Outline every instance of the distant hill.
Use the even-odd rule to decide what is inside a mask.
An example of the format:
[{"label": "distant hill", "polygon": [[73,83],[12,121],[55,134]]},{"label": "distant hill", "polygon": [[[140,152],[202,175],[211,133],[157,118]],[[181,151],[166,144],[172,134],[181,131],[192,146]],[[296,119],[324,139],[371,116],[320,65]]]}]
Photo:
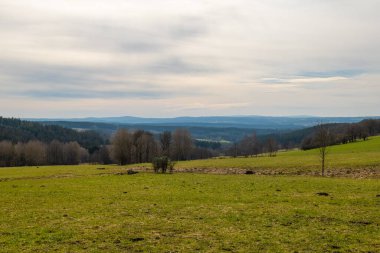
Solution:
[{"label": "distant hill", "polygon": [[294,142],[299,143],[306,135],[310,133],[310,130],[302,130],[311,127],[321,122],[326,123],[353,123],[362,121],[366,117],[317,117],[309,116],[287,117],[249,116],[225,116],[203,117],[188,117],[166,118],[143,118],[126,116],[124,117],[86,118],[66,119],[28,119],[28,120],[41,122],[47,125],[59,125],[68,128],[80,130],[93,130],[105,134],[109,136],[119,128],[126,128],[132,130],[141,129],[157,134],[166,131],[172,131],[179,127],[188,128],[192,134],[194,138],[218,141],[223,140],[231,142],[235,142],[241,140],[244,136],[252,134],[254,130],[258,136],[276,135],[276,139],[285,142]]},{"label": "distant hill", "polygon": [[[283,117],[257,116],[222,116],[188,117],[162,118],[146,118],[127,116],[121,117],[103,117],[75,118],[47,119],[26,119],[32,121],[54,122],[58,121],[73,122],[82,122],[105,123],[115,124],[138,125],[172,126],[195,127],[219,127],[223,128],[230,127],[238,128],[259,129],[291,130],[304,128],[313,126],[320,122],[327,123],[352,123],[359,122],[369,117],[315,117],[311,116]],[[373,118],[380,118],[380,117],[370,117]]]},{"label": "distant hill", "polygon": [[43,142],[49,142],[53,140],[57,140],[63,142],[77,141],[80,145],[86,148],[90,151],[104,143],[104,139],[100,135],[100,134],[94,131],[78,131],[60,126],[54,125],[45,125],[40,123],[20,120],[21,119],[10,118],[6,118],[0,117],[0,141],[6,140],[11,141],[15,143],[20,142],[27,142],[31,140],[39,140]]},{"label": "distant hill", "polygon": [[106,135],[111,136],[117,129],[122,128],[128,129],[132,131],[137,130],[143,130],[148,131],[156,135],[165,131],[173,131],[178,128],[187,128],[195,139],[202,139],[233,142],[242,139],[246,135],[252,134],[255,131],[259,135],[265,135],[269,134],[286,132],[285,130],[267,129],[257,129],[251,128],[231,127],[195,126],[182,125],[146,124],[130,124],[108,123],[84,122],[55,121],[54,121],[41,122],[47,125],[58,125],[63,127],[81,130],[93,130]]}]

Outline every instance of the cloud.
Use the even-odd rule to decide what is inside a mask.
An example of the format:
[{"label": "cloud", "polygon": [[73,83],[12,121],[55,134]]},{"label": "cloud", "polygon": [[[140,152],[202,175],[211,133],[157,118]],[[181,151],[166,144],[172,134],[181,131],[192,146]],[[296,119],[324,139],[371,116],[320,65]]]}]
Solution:
[{"label": "cloud", "polygon": [[[195,0],[130,1],[118,0],[103,1],[97,0],[53,1],[0,0],[0,7],[0,75],[0,107],[11,116],[50,116],[57,112],[65,114],[81,114],[85,116],[129,114],[151,116],[170,116],[186,114],[313,114],[329,113],[333,115],[362,114],[377,113],[370,106],[379,108],[380,104],[373,96],[379,92],[378,84],[380,80],[380,35],[378,31],[380,2],[375,0],[359,1],[354,0],[338,1],[271,0],[267,1],[225,0],[214,2]],[[121,104],[129,108],[126,112],[112,108]],[[321,97],[328,101],[327,105],[320,105]],[[346,110],[345,105],[356,104],[352,109]],[[49,112],[44,111],[48,105]]]},{"label": "cloud", "polygon": [[184,74],[207,74],[207,72],[215,72],[218,70],[214,67],[200,64],[190,63],[188,63],[183,60],[179,58],[167,58],[169,59],[164,59],[152,64],[152,65],[147,67],[145,71],[156,73],[161,73]]},{"label": "cloud", "polygon": [[330,77],[301,77],[284,79],[278,78],[263,78],[262,81],[264,83],[269,83],[269,84],[273,83],[277,84],[280,83],[299,84],[318,83],[330,83],[336,81],[348,80],[349,78],[341,76],[332,76]]}]

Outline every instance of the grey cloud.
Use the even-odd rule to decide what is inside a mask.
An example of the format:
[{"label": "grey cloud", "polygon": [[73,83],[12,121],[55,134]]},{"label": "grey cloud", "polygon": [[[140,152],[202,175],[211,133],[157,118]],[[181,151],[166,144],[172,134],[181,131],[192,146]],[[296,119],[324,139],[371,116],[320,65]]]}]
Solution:
[{"label": "grey cloud", "polygon": [[16,62],[0,62],[0,66],[9,66],[1,70],[0,74],[8,77],[9,82],[1,84],[0,89],[3,95],[18,97],[26,97],[36,99],[61,99],[108,98],[131,98],[154,99],[169,98],[185,96],[198,96],[202,94],[202,90],[196,90],[189,88],[183,88],[163,83],[150,83],[147,77],[147,81],[137,80],[123,76],[118,77],[123,70],[106,69],[78,68],[67,66],[34,65],[32,68],[27,65]]},{"label": "grey cloud", "polygon": [[74,85],[92,83],[95,81],[93,75],[102,71],[104,71],[104,69],[67,66],[57,66],[45,64],[30,64],[26,62],[16,61],[0,61],[0,73],[12,77],[13,81],[17,84],[27,86],[35,85],[39,84],[44,85],[42,84],[59,85],[68,85],[66,86]]},{"label": "grey cloud", "polygon": [[139,26],[129,24],[111,23],[89,22],[86,20],[74,20],[65,23],[61,32],[73,37],[77,42],[79,46],[84,46],[100,50],[115,51],[121,53],[146,53],[171,51],[176,48],[180,47],[183,42],[206,34],[208,31],[207,27],[200,17],[183,17],[178,19],[170,19],[160,20],[154,23],[142,24]]},{"label": "grey cloud", "polygon": [[[98,99],[96,98],[105,99],[117,99],[115,98],[126,99],[130,98],[139,99],[163,99],[167,98],[180,97],[184,90],[179,90],[175,88],[169,89],[154,87],[156,88],[146,88],[150,85],[143,85],[143,88],[136,88],[135,85],[125,85],[125,88],[113,89],[109,89],[105,88],[101,90],[99,89],[84,88],[80,87],[78,88],[56,87],[53,89],[49,87],[45,87],[42,89],[25,89],[17,91],[12,91],[7,94],[16,97],[25,97],[37,99]],[[186,95],[189,96],[198,96],[202,93],[199,91],[189,90]]]},{"label": "grey cloud", "polygon": [[[142,98],[145,102],[161,98],[167,99],[176,106],[186,98],[188,105],[200,100],[220,104],[238,98],[239,102],[254,101],[245,108],[244,112],[277,114],[276,108],[287,108],[290,115],[294,110],[293,103],[302,104],[307,108],[318,108],[315,97],[316,91],[337,97],[338,92],[328,93],[333,89],[343,89],[345,83],[353,83],[349,90],[342,92],[338,102],[329,104],[332,112],[341,112],[340,105],[354,101],[365,102],[370,96],[360,91],[364,86],[368,94],[377,94],[380,69],[380,36],[378,31],[380,2],[375,0],[319,1],[292,0],[286,1],[253,1],[245,0],[209,2],[205,1],[117,1],[111,0],[106,4],[102,1],[76,1],[82,8],[70,9],[71,4],[64,3],[66,10],[60,11],[59,3],[19,0],[21,1],[2,0],[0,7],[0,98],[10,96],[23,97],[13,103],[20,103],[28,100],[63,99],[106,98]],[[151,111],[152,107],[163,108],[162,104],[151,102],[150,107],[141,110]],[[111,7],[112,11],[97,9],[98,5]],[[254,111],[258,108],[275,108],[270,111]],[[297,99],[293,93],[292,86],[297,86]],[[367,73],[374,74],[372,78],[364,78]],[[120,10],[114,9],[114,5],[121,6]],[[272,105],[270,101],[276,101],[276,107]],[[169,3],[171,8],[162,8]]]},{"label": "grey cloud", "polygon": [[164,59],[157,62],[147,67],[148,72],[156,73],[187,74],[203,74],[217,72],[221,71],[214,67],[207,66],[200,64],[196,64],[187,62],[180,58],[172,57],[170,58]]},{"label": "grey cloud", "polygon": [[168,93],[157,91],[119,91],[99,91],[83,89],[72,89],[68,90],[64,89],[60,90],[50,90],[48,88],[41,90],[26,90],[18,92],[11,94],[15,96],[20,96],[32,98],[43,99],[70,99],[103,98],[110,98],[108,99],[117,98],[158,98],[167,97]]},{"label": "grey cloud", "polygon": [[189,16],[187,17],[183,17],[178,20],[170,27],[169,32],[173,39],[177,39],[181,40],[191,38],[197,37],[203,35],[205,35],[209,30],[209,26],[207,21],[204,17],[198,16]]}]

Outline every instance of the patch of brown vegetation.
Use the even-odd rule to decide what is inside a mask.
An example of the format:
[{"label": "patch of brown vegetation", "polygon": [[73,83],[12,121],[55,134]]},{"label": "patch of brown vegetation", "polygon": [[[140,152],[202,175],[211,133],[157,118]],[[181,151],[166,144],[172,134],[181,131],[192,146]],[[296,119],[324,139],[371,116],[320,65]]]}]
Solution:
[{"label": "patch of brown vegetation", "polygon": [[79,175],[71,174],[57,174],[55,175],[43,176],[25,177],[6,178],[0,178],[0,182],[14,181],[17,180],[32,180],[49,179],[64,178],[68,178],[79,177]]},{"label": "patch of brown vegetation", "polygon": [[[264,169],[249,169],[249,170],[241,168],[176,168],[174,172],[189,173],[195,173],[218,174],[244,174],[267,175],[274,176],[279,175],[283,175],[292,176],[296,175],[303,176],[320,176],[321,174],[320,170],[304,169],[295,168],[293,169],[272,169],[268,168]],[[370,168],[353,168],[331,169],[326,171],[325,174],[326,177],[336,177],[359,178],[380,178],[380,168],[376,167]],[[249,171],[249,173],[246,172]]]}]

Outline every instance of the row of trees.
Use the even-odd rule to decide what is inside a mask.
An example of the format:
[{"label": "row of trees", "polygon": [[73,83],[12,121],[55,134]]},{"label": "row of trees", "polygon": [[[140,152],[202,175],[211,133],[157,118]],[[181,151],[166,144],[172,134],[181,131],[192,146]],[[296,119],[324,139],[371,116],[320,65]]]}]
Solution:
[{"label": "row of trees", "polygon": [[0,167],[21,166],[29,166],[52,165],[65,165],[63,164],[72,165],[90,161],[89,160],[89,154],[87,150],[83,148],[76,142],[61,143],[61,142],[55,140],[47,144],[36,140],[25,143],[20,143],[14,144],[9,141],[0,141]]},{"label": "row of trees", "polygon": [[112,138],[110,145],[103,145],[89,154],[88,150],[82,147],[76,142],[69,142],[65,143],[55,140],[49,143],[44,143],[40,141],[36,140],[29,141],[25,143],[19,142],[15,144],[9,141],[0,141],[0,167],[20,166],[59,165],[68,165],[88,162],[93,163],[106,164],[110,164],[114,163],[121,164],[144,163],[151,162],[157,157],[167,157],[173,161],[210,158],[218,153],[214,150],[195,146],[194,141],[189,131],[185,129],[177,129],[173,132],[163,132],[157,137],[148,131],[139,130],[132,132],[125,129],[119,129]]},{"label": "row of trees", "polygon": [[370,136],[376,135],[380,133],[380,120],[375,120],[371,119],[369,120],[365,120],[361,122],[352,124],[336,125],[331,125],[319,123],[315,128],[315,130],[312,135],[305,139],[302,144],[302,149],[307,149],[311,147],[316,147],[319,151],[319,155],[321,162],[321,175],[324,176],[325,174],[325,170],[326,158],[328,154],[328,147],[331,145],[342,143],[354,142],[361,138],[364,142]]},{"label": "row of trees", "polygon": [[160,134],[158,138],[154,138],[153,134],[146,131],[140,130],[133,132],[123,129],[118,130],[111,140],[111,145],[108,149],[111,160],[119,164],[141,163],[152,162],[155,157],[164,156],[176,161],[185,160],[210,158],[210,157],[215,156],[216,152],[209,149],[195,146],[193,138],[188,130],[180,128],[172,132],[166,131]]},{"label": "row of trees", "polygon": [[[327,129],[329,133],[328,138],[329,145],[341,144],[345,144],[350,142],[354,142],[360,139],[365,140],[370,136],[376,135],[380,133],[380,120],[368,119],[358,123],[346,124],[324,124],[323,127]],[[301,149],[306,150],[321,147],[318,139],[318,134],[321,130],[320,127],[321,123],[315,127],[313,132],[304,138],[301,144]]]},{"label": "row of trees", "polygon": [[[277,135],[257,136],[255,132],[244,137],[241,141],[228,146],[205,140],[194,140],[188,130],[180,128],[172,132],[167,131],[157,135],[142,130],[132,131],[121,129],[114,134],[109,145],[98,145],[95,149],[90,149],[90,153],[77,142],[63,142],[56,140],[45,142],[34,140],[23,142],[0,141],[0,166],[26,166],[73,164],[88,162],[103,164],[116,163],[120,164],[143,163],[150,163],[157,157],[166,157],[172,161],[203,159],[223,155],[236,156],[256,156],[263,153],[275,157],[277,150],[286,148],[283,141],[287,138],[279,139]],[[300,139],[297,145],[304,149],[316,148],[341,143],[353,142],[360,138],[365,140],[370,136],[380,134],[380,120],[366,120],[355,124],[331,124],[323,125],[324,129],[328,130],[327,140],[323,144],[319,135],[321,131],[320,126],[303,130],[299,135],[306,136],[300,146]]]},{"label": "row of trees", "polygon": [[269,156],[276,156],[276,154],[279,148],[279,146],[275,139],[270,137],[264,140],[260,140],[257,136],[255,132],[252,133],[254,134],[245,136],[240,142],[233,144],[233,145],[226,153],[231,156],[235,157],[240,156],[246,156],[244,157],[252,156],[256,156],[260,154],[266,153]]}]

